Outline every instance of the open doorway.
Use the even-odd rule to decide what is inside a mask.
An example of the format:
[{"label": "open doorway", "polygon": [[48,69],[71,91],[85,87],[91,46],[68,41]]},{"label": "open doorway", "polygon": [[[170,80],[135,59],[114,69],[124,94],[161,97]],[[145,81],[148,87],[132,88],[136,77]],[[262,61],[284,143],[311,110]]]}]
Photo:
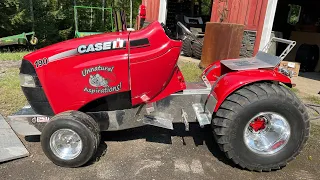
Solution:
[{"label": "open doorway", "polygon": [[167,1],[167,8],[166,25],[172,32],[176,34],[178,33],[177,22],[178,21],[182,22],[185,25],[189,28],[193,27],[192,28],[197,31],[201,31],[204,32],[205,30],[205,23],[209,21],[210,21],[213,0],[169,0],[171,1]]},{"label": "open doorway", "polygon": [[[273,28],[274,35],[277,36],[296,41],[297,43],[296,47],[292,51],[284,60],[289,61],[297,62],[301,63],[300,68],[300,72],[319,72],[320,70],[319,56],[320,40],[320,12],[315,8],[320,6],[320,0],[278,0],[277,8],[274,21]],[[279,45],[277,48],[277,52],[281,51],[284,48]],[[318,73],[320,79],[320,74]]]}]

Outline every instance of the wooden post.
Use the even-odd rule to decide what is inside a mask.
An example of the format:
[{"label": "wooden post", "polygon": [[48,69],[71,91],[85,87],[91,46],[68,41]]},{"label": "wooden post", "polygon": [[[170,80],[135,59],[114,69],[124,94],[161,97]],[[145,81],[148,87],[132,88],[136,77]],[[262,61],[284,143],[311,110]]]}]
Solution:
[{"label": "wooden post", "polygon": [[221,23],[207,22],[206,25],[204,43],[202,51],[202,55],[200,65],[200,67],[205,68],[209,65],[216,61],[225,59],[229,59],[238,58],[240,53],[240,49],[242,41],[244,29],[244,25],[237,24]]}]

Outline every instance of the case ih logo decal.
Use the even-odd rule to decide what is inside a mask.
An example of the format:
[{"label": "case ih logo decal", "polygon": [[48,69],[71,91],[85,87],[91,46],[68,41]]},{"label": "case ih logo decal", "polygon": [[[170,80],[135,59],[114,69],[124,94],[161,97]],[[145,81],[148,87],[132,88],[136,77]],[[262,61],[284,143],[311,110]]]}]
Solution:
[{"label": "case ih logo decal", "polygon": [[82,70],[82,76],[85,77],[89,77],[89,81],[90,87],[85,87],[83,91],[92,94],[103,94],[107,93],[120,91],[122,83],[116,83],[116,78],[114,73],[113,72],[114,67],[99,66],[95,66],[97,67],[94,67]]},{"label": "case ih logo decal", "polygon": [[77,48],[77,52],[81,54],[93,52],[105,51],[107,50],[120,49],[125,48],[125,41],[120,39],[115,40],[117,41],[98,42],[100,43],[85,45],[81,45]]}]

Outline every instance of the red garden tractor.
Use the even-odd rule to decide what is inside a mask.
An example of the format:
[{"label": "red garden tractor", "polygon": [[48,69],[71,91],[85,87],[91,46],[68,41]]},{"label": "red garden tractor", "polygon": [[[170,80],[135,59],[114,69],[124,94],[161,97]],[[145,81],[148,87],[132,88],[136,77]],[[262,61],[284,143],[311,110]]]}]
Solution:
[{"label": "red garden tractor", "polygon": [[[67,167],[79,167],[89,161],[95,153],[100,142],[100,131],[115,131],[142,126],[146,124],[173,130],[173,123],[182,121],[185,125],[185,130],[189,129],[189,122],[198,122],[201,127],[208,125],[212,127],[213,134],[222,151],[236,164],[249,170],[268,171],[279,169],[295,158],[301,151],[309,135],[309,118],[304,105],[289,88],[293,86],[286,70],[277,67],[294,46],[295,42],[274,37],[272,41],[287,43],[288,47],[279,57],[267,54],[268,47],[263,51],[258,52],[255,57],[245,59],[223,60],[214,63],[205,69],[201,76],[202,82],[196,83],[186,83],[177,63],[182,45],[181,40],[174,38],[166,26],[157,22],[153,22],[140,30],[132,32],[127,31],[107,33],[69,40],[43,48],[25,56],[22,62],[20,73],[21,87],[30,105],[9,118],[12,127],[18,134],[29,135],[41,134],[41,145],[46,156],[57,165]],[[186,35],[194,36],[183,24],[178,23]]]}]

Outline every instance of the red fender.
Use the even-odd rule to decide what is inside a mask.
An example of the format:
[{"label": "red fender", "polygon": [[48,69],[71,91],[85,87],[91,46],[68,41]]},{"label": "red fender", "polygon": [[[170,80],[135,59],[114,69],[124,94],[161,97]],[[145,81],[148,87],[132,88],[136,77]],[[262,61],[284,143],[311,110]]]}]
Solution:
[{"label": "red fender", "polygon": [[212,92],[212,95],[217,99],[217,103],[214,112],[216,112],[225,99],[232,93],[238,89],[246,85],[257,82],[270,81],[282,82],[283,83],[289,86],[293,85],[292,84],[290,78],[274,70],[260,69],[262,70],[254,70],[236,71],[225,74],[217,83]]},{"label": "red fender", "polygon": [[205,75],[209,81],[216,81],[221,75],[221,65],[220,61],[217,61],[215,62],[210,65],[203,71],[202,75]]}]

